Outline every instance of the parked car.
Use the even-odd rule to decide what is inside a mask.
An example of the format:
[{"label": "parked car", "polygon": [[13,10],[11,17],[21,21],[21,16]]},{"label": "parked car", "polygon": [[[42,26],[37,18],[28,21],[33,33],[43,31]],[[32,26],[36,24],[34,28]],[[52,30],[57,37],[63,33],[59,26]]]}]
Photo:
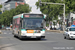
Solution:
[{"label": "parked car", "polygon": [[6,30],[11,30],[11,27],[6,27]]}]

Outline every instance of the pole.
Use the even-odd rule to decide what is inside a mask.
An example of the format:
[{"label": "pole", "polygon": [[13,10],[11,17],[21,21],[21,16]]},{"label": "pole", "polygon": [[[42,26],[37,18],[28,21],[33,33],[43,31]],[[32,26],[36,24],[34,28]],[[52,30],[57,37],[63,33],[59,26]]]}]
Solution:
[{"label": "pole", "polygon": [[63,25],[63,31],[65,31],[65,3],[64,5],[64,14]]}]

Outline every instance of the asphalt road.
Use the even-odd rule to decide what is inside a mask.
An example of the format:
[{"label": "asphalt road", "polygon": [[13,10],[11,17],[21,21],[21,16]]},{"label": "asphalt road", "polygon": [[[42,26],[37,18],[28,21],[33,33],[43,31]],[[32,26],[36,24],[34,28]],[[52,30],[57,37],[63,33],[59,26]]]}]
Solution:
[{"label": "asphalt road", "polygon": [[0,34],[0,50],[75,50],[75,40],[68,40],[64,39],[63,34],[63,33],[50,32],[46,32],[46,38],[44,39],[38,40],[34,39],[30,39],[26,40],[27,39],[21,40],[17,39],[19,38],[14,38],[12,34],[12,31],[7,30],[3,30],[2,33],[4,34]]}]

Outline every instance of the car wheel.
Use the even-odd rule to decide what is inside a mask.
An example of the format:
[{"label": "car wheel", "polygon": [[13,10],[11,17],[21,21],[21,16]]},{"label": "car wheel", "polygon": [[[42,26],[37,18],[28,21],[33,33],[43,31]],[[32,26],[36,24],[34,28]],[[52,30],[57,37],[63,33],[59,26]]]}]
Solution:
[{"label": "car wheel", "polygon": [[15,34],[14,37],[17,37]]}]

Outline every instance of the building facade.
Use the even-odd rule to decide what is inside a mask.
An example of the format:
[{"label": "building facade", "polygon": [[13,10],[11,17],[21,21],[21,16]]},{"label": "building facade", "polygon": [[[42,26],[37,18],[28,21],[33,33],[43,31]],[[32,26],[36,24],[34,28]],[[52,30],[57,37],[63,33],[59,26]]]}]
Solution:
[{"label": "building facade", "polygon": [[6,1],[6,2],[2,4],[2,9],[1,9],[3,13],[5,10],[9,10],[15,8],[20,4],[24,4],[23,5],[25,4],[25,0],[10,0]]}]

